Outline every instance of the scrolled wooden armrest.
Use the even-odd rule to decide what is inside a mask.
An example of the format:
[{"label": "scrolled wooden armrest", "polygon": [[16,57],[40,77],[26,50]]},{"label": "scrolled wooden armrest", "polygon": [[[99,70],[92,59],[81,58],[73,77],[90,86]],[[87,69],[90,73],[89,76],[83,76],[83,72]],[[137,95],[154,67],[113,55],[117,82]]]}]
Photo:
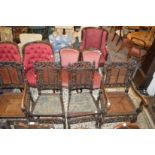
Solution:
[{"label": "scrolled wooden armrest", "polygon": [[144,106],[148,106],[148,101],[140,94],[136,88],[134,83],[132,81],[131,84],[132,88],[138,97],[140,97],[141,101],[142,99],[142,103]]},{"label": "scrolled wooden armrest", "polygon": [[106,107],[109,109],[111,105],[110,100],[109,102],[108,94],[106,92],[103,82],[101,84],[101,89],[103,92],[106,102]]},{"label": "scrolled wooden armrest", "polygon": [[25,101],[27,97],[27,91],[28,87],[26,83],[24,86],[24,89],[22,93],[23,93],[23,99],[22,97],[21,107],[22,111],[25,111],[26,106],[25,105]]},{"label": "scrolled wooden armrest", "polygon": [[[131,37],[131,41],[134,43],[133,39],[137,39],[137,40],[142,42],[143,44],[143,48],[147,47],[146,46],[146,42],[143,40],[135,37]],[[136,44],[136,43],[135,42],[135,44]]]}]

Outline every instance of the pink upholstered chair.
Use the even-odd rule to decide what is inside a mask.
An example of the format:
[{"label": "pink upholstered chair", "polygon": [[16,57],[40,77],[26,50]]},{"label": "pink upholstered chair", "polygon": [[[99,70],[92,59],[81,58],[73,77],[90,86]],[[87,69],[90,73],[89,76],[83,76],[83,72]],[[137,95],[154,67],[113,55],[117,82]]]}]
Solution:
[{"label": "pink upholstered chair", "polygon": [[25,44],[25,46],[23,48],[24,64],[25,75],[28,83],[30,86],[35,87],[36,85],[36,77],[34,71],[34,63],[37,62],[54,62],[54,57],[53,50],[52,46],[48,43],[40,41],[36,41],[38,42],[33,42]]},{"label": "pink upholstered chair", "polygon": [[93,85],[93,89],[97,89],[100,88],[101,80],[101,76],[97,70],[99,66],[100,56],[101,58],[101,52],[98,50],[91,50],[93,51],[89,50],[84,51],[82,53],[82,57],[83,61],[93,63],[94,61],[95,65],[95,69],[96,69],[94,73]]},{"label": "pink upholstered chair", "polygon": [[87,51],[83,51],[82,55],[83,61],[88,61],[92,63],[95,62],[95,68],[98,69],[99,65],[100,58],[101,56],[101,52],[98,50],[85,50]]},{"label": "pink upholstered chair", "polygon": [[18,47],[16,43],[10,42],[1,42],[0,45],[0,62],[14,62],[21,63],[21,60]]},{"label": "pink upholstered chair", "polygon": [[96,49],[101,51],[101,55],[99,63],[99,66],[103,66],[106,60],[107,54],[106,44],[107,36],[107,31],[103,30],[105,29],[92,27],[87,27],[82,30],[82,44],[81,42],[80,50],[82,51],[90,49]]},{"label": "pink upholstered chair", "polygon": [[77,62],[78,62],[79,57],[79,53],[81,53],[77,50],[69,48],[64,48],[60,50],[60,54],[61,62],[62,67],[66,67],[65,68],[69,65],[67,64],[71,64]]},{"label": "pink upholstered chair", "polygon": [[78,62],[80,53],[79,51],[74,49],[68,48],[64,48],[60,50],[60,53],[61,65],[63,69],[62,70],[62,85],[65,87],[69,86],[68,85],[69,76],[68,74],[67,67],[70,63],[71,64]]}]

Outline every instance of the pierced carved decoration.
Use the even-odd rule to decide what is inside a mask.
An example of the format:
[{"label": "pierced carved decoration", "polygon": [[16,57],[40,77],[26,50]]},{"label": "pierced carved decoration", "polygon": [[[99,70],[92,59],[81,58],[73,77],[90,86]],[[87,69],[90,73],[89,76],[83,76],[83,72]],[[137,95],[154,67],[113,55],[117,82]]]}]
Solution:
[{"label": "pierced carved decoration", "polygon": [[93,79],[95,68],[95,63],[91,64],[90,62],[77,62],[79,63],[75,63],[71,65],[70,63],[68,67],[69,75],[69,91],[75,90],[86,89],[90,89],[91,92],[93,88]]}]

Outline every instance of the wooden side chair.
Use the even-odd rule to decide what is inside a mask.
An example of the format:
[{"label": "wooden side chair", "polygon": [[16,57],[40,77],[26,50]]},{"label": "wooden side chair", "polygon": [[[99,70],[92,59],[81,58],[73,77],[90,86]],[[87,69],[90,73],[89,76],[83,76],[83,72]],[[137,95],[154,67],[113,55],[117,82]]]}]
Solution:
[{"label": "wooden side chair", "polygon": [[33,100],[29,110],[29,115],[30,121],[32,121],[42,123],[63,124],[65,129],[65,114],[63,101],[62,94],[61,74],[61,67],[59,64],[52,62],[36,62],[34,65],[34,69],[36,77],[36,87],[38,91],[38,96],[36,100],[34,102]]},{"label": "wooden side chair", "polygon": [[[95,89],[93,85],[94,85],[93,80],[95,68],[95,64],[93,62],[93,64],[89,62],[79,62],[68,66],[69,78],[69,83],[68,87],[69,93],[68,105],[67,112],[67,117],[68,127],[70,128],[72,123],[73,124],[85,122],[95,121],[98,128],[100,125],[101,117],[101,113],[104,113],[103,100],[100,101],[100,99],[102,99],[100,91],[98,94],[96,99],[93,95],[93,90]],[[76,91],[75,93],[73,92]]]},{"label": "wooden side chair", "polygon": [[[30,99],[29,96],[27,85],[25,84],[23,74],[23,65],[15,62],[0,62],[0,89],[2,90],[2,94],[0,94],[0,119],[5,119],[7,123],[8,122],[21,121],[26,121],[27,111],[29,104]],[[12,90],[16,88],[20,90],[20,92],[15,92]]]},{"label": "wooden side chair", "polygon": [[[103,118],[102,123],[117,122],[135,122],[137,119],[138,114],[142,111],[143,106],[147,105],[147,103],[144,97],[140,95],[140,94],[136,89],[132,81],[134,75],[137,68],[137,63],[133,62],[129,63],[114,63],[105,65],[104,69],[104,73],[103,80],[101,87],[104,93],[104,95],[106,106],[106,114]],[[137,106],[135,105],[131,96],[129,93],[129,90],[133,92],[138,98],[138,104]]]}]

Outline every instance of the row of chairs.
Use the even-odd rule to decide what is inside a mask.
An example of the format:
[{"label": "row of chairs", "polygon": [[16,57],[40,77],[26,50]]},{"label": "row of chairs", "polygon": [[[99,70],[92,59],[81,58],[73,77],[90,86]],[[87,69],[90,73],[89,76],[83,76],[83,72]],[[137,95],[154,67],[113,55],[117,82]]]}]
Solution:
[{"label": "row of chairs", "polygon": [[[108,67],[104,66],[105,71],[103,79],[98,72],[98,68],[102,53],[95,49],[82,52],[81,57],[82,62],[79,62],[80,52],[74,49],[62,49],[60,52],[61,60],[61,64],[55,64],[53,51],[50,44],[42,42],[27,43],[23,48],[23,62],[18,54],[17,46],[11,45],[7,46],[7,43],[1,45],[0,51],[2,51],[0,57],[3,62],[1,62],[2,66],[1,73],[1,87],[2,89],[7,87],[20,88],[22,92],[17,94],[12,101],[12,96],[4,94],[1,97],[1,101],[2,111],[1,118],[5,117],[14,118],[24,118],[35,121],[45,121],[57,123],[63,123],[66,128],[66,119],[68,125],[79,122],[95,120],[98,127],[105,122],[126,121],[131,121],[136,120],[137,114],[141,111],[141,107],[145,104],[145,100],[139,95],[142,101],[139,108],[136,109],[128,97],[121,96],[121,103],[120,101],[120,93],[112,94],[108,94],[105,87],[120,86],[120,80],[122,85],[126,87],[125,96],[128,91],[129,85],[131,81],[133,72],[134,69],[130,69],[129,65],[119,64],[109,65]],[[82,91],[82,89],[89,89],[89,96],[86,103],[90,103],[90,105],[81,110],[75,108],[79,101],[79,107],[85,106],[84,101],[78,99],[72,98],[72,91],[82,92],[80,95],[86,96]],[[41,93],[43,89],[48,89],[53,90],[55,97],[57,94],[58,89],[59,91],[58,97],[59,95],[60,100],[54,98],[50,99],[48,98],[40,97]],[[62,97],[62,87],[68,88],[69,92],[69,98],[66,111]],[[30,101],[31,96],[29,92],[30,91],[29,87],[33,87],[37,88],[39,92],[39,96],[35,102],[32,98]],[[60,101],[59,104],[44,109],[45,104],[47,99],[49,99],[50,103],[56,103],[56,101]],[[97,99],[93,98],[92,91],[95,89],[100,89]],[[44,114],[39,112],[38,101],[44,110]],[[59,107],[59,111],[55,111],[57,106]],[[46,111],[51,107],[53,111]],[[122,72],[122,67],[126,68]],[[9,53],[13,53],[10,57]],[[91,63],[95,61],[95,65]],[[8,111],[11,114],[8,116]],[[3,68],[6,64],[7,67]],[[101,78],[103,81],[101,84]],[[118,97],[116,101],[116,96]],[[127,102],[124,100],[127,99]]]},{"label": "row of chairs", "polygon": [[[98,107],[104,107],[99,105],[99,98],[95,99],[92,94],[93,90],[94,90],[93,85],[93,78],[95,70],[95,65],[89,62],[80,62],[74,63],[66,68],[68,72],[69,78],[68,88],[69,94],[69,98],[67,106],[67,112],[66,114],[62,93],[62,78],[61,74],[62,70],[61,65],[53,62],[38,62],[34,64],[34,68],[36,76],[36,84],[35,88],[37,88],[38,92],[38,96],[36,100],[32,100],[29,87],[26,81],[24,83],[24,76],[23,65],[15,62],[0,62],[0,88],[3,89],[10,88],[8,89],[17,88],[22,91],[19,93],[12,93],[12,91],[6,92],[4,91],[0,97],[0,117],[7,119],[7,121],[19,120],[20,121],[24,119],[31,121],[43,122],[62,123],[64,124],[64,128],[66,128],[66,119],[75,118],[79,118],[79,121],[86,121],[86,118],[90,120],[94,120],[98,122],[99,120],[99,116],[105,110]],[[72,101],[72,91],[76,90],[77,91],[82,91],[82,89],[88,89],[92,99],[90,98],[88,102],[91,100],[95,104],[95,108],[92,103],[88,103],[96,109],[92,109],[89,107],[87,107],[86,112],[80,113],[82,112],[74,112],[78,110],[71,106],[79,103]],[[42,92],[44,90],[51,90],[53,91],[47,94]],[[79,101],[83,103],[83,100]],[[103,100],[101,103],[103,104]]]},{"label": "row of chairs", "polygon": [[[49,43],[44,42],[40,41],[41,42],[33,42],[26,44],[23,48],[23,62],[19,54],[18,48],[16,44],[14,43],[8,42],[0,43],[0,60],[1,62],[5,61],[12,62],[12,61],[16,62],[20,64],[23,63],[24,67],[24,71],[26,79],[31,87],[35,87],[36,83],[36,77],[34,71],[34,63],[37,62],[54,62],[54,55],[52,47]],[[69,63],[74,63],[79,61],[80,57],[80,51],[73,49],[69,48],[65,48],[60,50],[60,55],[61,59],[60,61],[61,65],[64,69],[63,73],[63,85],[66,86],[68,80],[67,73],[65,70]],[[100,51],[96,50],[90,51],[87,50],[87,51],[82,52],[82,57],[83,61],[95,62],[96,69],[98,69],[99,65],[100,58],[101,54]],[[98,75],[96,72],[95,76],[98,77]]]},{"label": "row of chairs", "polygon": [[[95,121],[97,126],[97,127],[101,127],[102,124],[107,123],[123,121],[136,121],[138,114],[142,111],[143,106],[147,104],[145,100],[136,90],[133,85],[131,80],[134,72],[135,64],[123,64],[117,63],[108,65],[104,67],[105,73],[96,98],[93,95],[93,78],[95,70],[95,64],[88,62],[79,62],[68,65],[66,69],[67,69],[69,75],[67,108],[66,110],[63,97],[62,84],[62,78],[61,74],[62,70],[61,65],[51,62],[38,62],[34,64],[34,68],[36,75],[36,81],[37,79],[36,87],[38,90],[38,96],[36,100],[31,99],[30,90],[26,82],[24,82],[23,70],[23,66],[17,63],[13,62],[1,62],[0,71],[0,89],[9,88],[18,88],[22,91],[20,93],[4,92],[0,97],[0,115],[1,119],[6,118],[8,123],[8,121],[18,121],[24,120],[33,121],[41,123],[43,122],[63,124],[66,129],[66,125],[70,128],[71,124],[79,123],[84,122]],[[134,105],[128,92],[129,88],[133,89],[140,99],[140,104],[137,106]],[[123,86],[125,87],[125,91],[109,91],[108,88],[118,87]],[[52,90],[51,94],[42,91],[44,90]],[[90,90],[87,92],[83,91],[83,89]],[[77,93],[73,93],[74,89]]]}]

